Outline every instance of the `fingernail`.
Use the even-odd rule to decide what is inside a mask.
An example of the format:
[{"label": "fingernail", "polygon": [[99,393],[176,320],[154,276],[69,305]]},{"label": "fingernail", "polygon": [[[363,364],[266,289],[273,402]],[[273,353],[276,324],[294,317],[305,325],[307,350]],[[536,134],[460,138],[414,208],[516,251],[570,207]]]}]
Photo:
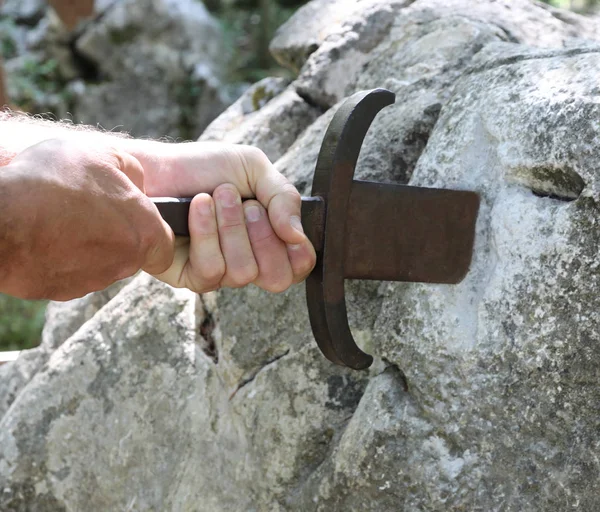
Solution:
[{"label": "fingernail", "polygon": [[238,205],[238,195],[232,190],[227,188],[219,191],[217,199],[223,207],[232,207]]},{"label": "fingernail", "polygon": [[292,251],[296,251],[300,249],[302,245],[303,244],[288,244],[288,249],[290,249]]},{"label": "fingernail", "polygon": [[258,206],[253,205],[246,208],[245,209],[245,215],[247,222],[251,223],[255,222],[259,220],[261,216],[261,214],[260,210]]},{"label": "fingernail", "polygon": [[295,229],[301,233],[304,233],[300,217],[298,216],[291,216],[290,221],[291,226]]}]

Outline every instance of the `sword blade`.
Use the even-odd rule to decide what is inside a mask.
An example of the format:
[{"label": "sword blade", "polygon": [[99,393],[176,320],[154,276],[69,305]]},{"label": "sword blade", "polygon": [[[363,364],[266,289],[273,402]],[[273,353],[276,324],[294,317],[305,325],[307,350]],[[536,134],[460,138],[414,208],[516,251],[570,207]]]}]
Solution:
[{"label": "sword blade", "polygon": [[479,205],[478,194],[466,191],[426,188],[359,181],[354,181],[347,212],[344,274],[346,278],[397,281],[436,283],[456,283],[462,280],[468,271],[471,260],[475,233],[474,229]]}]

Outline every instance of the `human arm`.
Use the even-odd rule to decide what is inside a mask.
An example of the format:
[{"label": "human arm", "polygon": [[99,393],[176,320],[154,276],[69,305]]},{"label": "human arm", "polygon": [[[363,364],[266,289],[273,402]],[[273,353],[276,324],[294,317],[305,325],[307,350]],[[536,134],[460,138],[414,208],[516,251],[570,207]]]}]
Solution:
[{"label": "human arm", "polygon": [[[111,146],[130,156],[141,165],[145,193],[154,196],[194,196],[189,221],[192,235],[190,241],[178,240],[174,263],[167,271],[156,276],[175,286],[184,286],[200,292],[224,286],[243,286],[251,282],[270,291],[282,291],[292,283],[304,279],[315,263],[314,249],[299,228],[300,195],[274,168],[262,152],[250,147],[207,143],[172,144],[131,139],[84,129],[75,129],[69,124],[42,122],[28,118],[13,119],[0,116],[0,165],[12,163],[15,156],[36,142],[59,136],[79,147],[106,145],[108,140]],[[228,189],[235,196],[230,207],[225,204]],[[257,197],[258,201],[246,201],[241,205],[241,198]],[[208,215],[200,215],[201,210],[209,211]]]}]

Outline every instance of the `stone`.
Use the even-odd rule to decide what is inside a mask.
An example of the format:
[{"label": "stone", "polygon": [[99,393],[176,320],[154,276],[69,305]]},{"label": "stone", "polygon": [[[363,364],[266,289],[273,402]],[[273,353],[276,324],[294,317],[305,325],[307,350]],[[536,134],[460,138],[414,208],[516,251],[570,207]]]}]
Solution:
[{"label": "stone", "polygon": [[[591,19],[538,5],[527,0],[467,3],[461,0],[421,0],[414,2],[380,0],[368,0],[356,11],[351,11],[339,28],[331,33],[307,59],[296,83],[299,93],[308,100],[324,107],[331,106],[361,87],[375,87],[399,75],[398,79],[402,81],[413,78],[425,80],[434,75],[433,71],[453,56],[443,54],[451,51],[458,39],[468,37],[459,30],[447,41],[436,38],[443,30],[439,25],[471,26],[471,30],[495,31],[502,40],[544,47],[561,47],[587,39],[596,40],[599,26],[597,19]],[[404,46],[407,52],[398,52],[398,45]],[[430,24],[438,25],[441,30],[437,32]],[[429,63],[421,63],[418,58],[426,58]],[[311,40],[310,30],[306,37]]]},{"label": "stone", "polygon": [[281,80],[265,79],[252,87],[233,105],[207,128],[199,140],[204,141],[218,141],[249,144],[259,148],[274,162],[282,157],[297,138],[321,113],[319,109],[307,103],[298,95],[293,87],[285,88]]},{"label": "stone", "polygon": [[[0,24],[0,38],[4,36],[15,49],[7,62],[9,98],[17,107],[32,113],[50,113],[59,118],[70,117],[75,121],[112,130],[128,131],[134,136],[158,138],[166,136],[176,140],[194,140],[228,106],[243,92],[239,84],[226,85],[224,79],[230,56],[225,44],[222,28],[201,3],[195,0],[105,0],[95,2],[95,17],[79,22],[74,30],[68,30],[52,9],[44,9],[41,18],[30,26],[20,17],[14,22]],[[3,9],[13,9],[16,4],[8,2]]]},{"label": "stone", "polygon": [[251,86],[242,94],[238,100],[225,111],[212,123],[207,128],[201,136],[201,140],[211,140],[215,141],[222,140],[230,133],[240,126],[247,115],[251,114],[260,110],[275,97],[284,92],[290,82],[284,78],[274,77],[267,77]]},{"label": "stone", "polygon": [[[393,512],[400,510],[599,510],[600,502],[595,456],[600,424],[597,413],[600,306],[598,177],[600,44],[594,40],[596,21],[524,1],[418,0],[408,4],[365,2],[337,30],[340,65],[334,63],[333,37],[325,37],[292,84],[268,80],[274,96],[255,111],[251,90],[208,129],[215,139],[236,131],[237,142],[267,141],[259,126],[270,126],[274,165],[307,193],[323,135],[339,103],[357,89],[385,86],[397,93],[396,104],[381,111],[364,142],[356,177],[421,186],[475,190],[481,197],[473,261],[466,279],[456,286],[409,283],[347,282],[346,289],[350,327],[359,345],[377,360],[368,372],[356,372],[332,365],[319,353],[310,330],[302,285],[276,295],[251,287],[199,295],[165,286],[142,273],[97,309],[82,301],[56,310],[44,333],[48,356],[40,367],[35,352],[0,368],[0,382],[13,396],[0,420],[0,510],[223,510]],[[275,127],[291,127],[295,115],[302,126],[291,137]]]},{"label": "stone", "polygon": [[46,307],[44,328],[42,333],[40,346],[28,351],[22,351],[16,361],[0,366],[0,419],[3,416],[23,388],[48,360],[53,352],[57,348],[68,339],[85,323],[89,320],[125,286],[132,278],[128,278],[114,284],[102,291],[89,294],[84,297],[66,302],[52,302]]},{"label": "stone", "polygon": [[[228,60],[220,27],[201,2],[193,0],[122,0],[107,7],[104,14],[91,23],[76,40],[76,49],[81,58],[86,59],[100,83],[96,85],[88,84],[84,94],[75,98],[74,113],[77,120],[89,124],[98,124],[107,129],[123,129],[137,136],[155,137],[166,136],[188,139],[196,138],[209,123],[233,101],[229,89],[221,85],[221,76]],[[123,116],[124,112],[131,112],[130,116]]]},{"label": "stone", "polygon": [[278,62],[296,72],[300,70],[310,55],[317,49],[327,36],[339,29],[344,20],[359,7],[360,0],[313,0],[300,8],[291,18],[278,29],[268,48]]}]

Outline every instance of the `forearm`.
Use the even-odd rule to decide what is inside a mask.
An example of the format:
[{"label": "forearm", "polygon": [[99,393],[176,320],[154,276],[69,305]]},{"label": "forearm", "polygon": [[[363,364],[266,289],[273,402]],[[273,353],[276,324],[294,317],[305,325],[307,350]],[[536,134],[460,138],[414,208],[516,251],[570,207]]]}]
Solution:
[{"label": "forearm", "polygon": [[1,112],[0,117],[0,166],[4,166],[10,163],[18,153],[29,147],[42,141],[54,138],[65,138],[84,139],[88,140],[92,137],[104,137],[105,135],[89,127],[85,127],[64,122],[55,122],[29,116],[25,114],[13,112]]},{"label": "forearm", "polygon": [[137,158],[145,169],[152,166],[153,170],[165,160],[160,155],[165,152],[161,149],[166,144],[154,141],[134,139],[124,133],[104,132],[89,126],[62,121],[58,122],[45,120],[20,113],[10,112],[0,112],[0,167],[8,165],[20,152],[40,142],[50,139],[58,138],[71,140],[81,144],[90,145],[97,143],[108,144],[128,153]]}]

